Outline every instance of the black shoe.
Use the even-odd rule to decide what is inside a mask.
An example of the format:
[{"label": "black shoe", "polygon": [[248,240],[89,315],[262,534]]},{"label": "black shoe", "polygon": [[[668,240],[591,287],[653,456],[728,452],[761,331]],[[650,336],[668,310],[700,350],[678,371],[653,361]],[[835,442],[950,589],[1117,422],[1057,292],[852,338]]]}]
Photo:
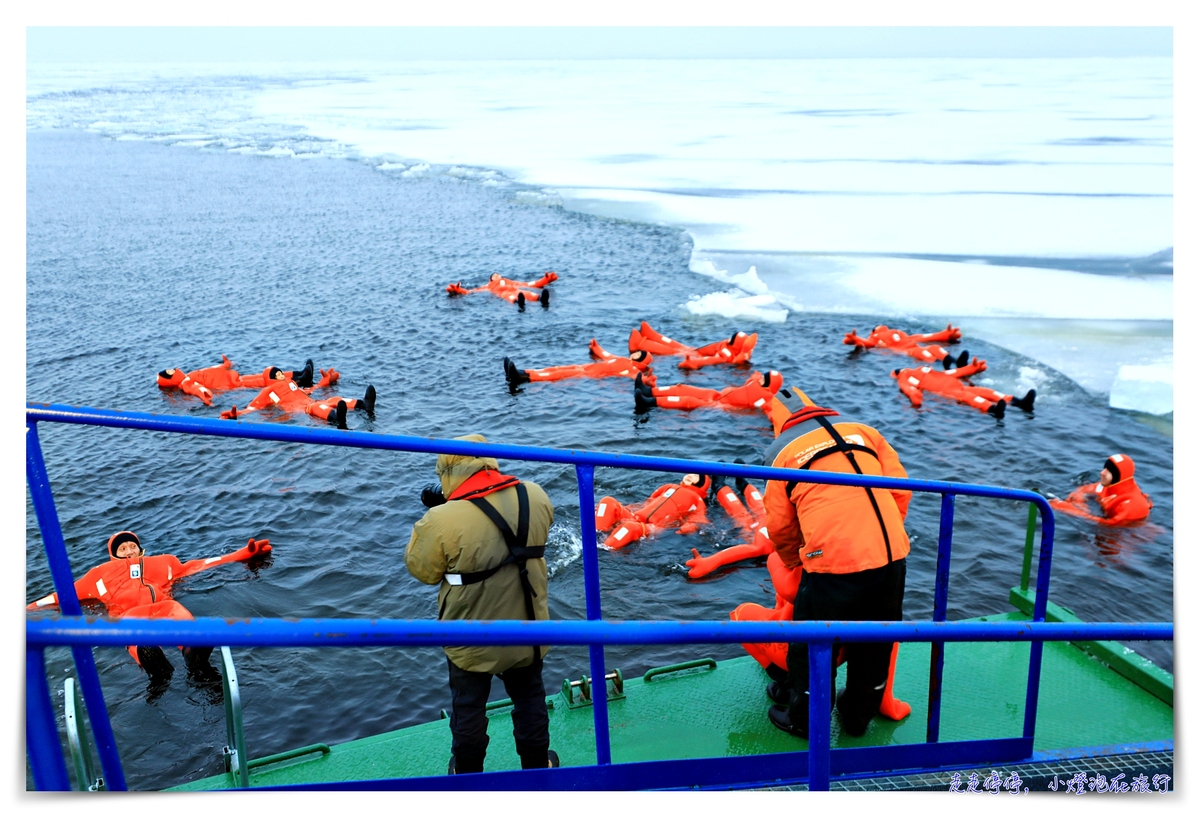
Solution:
[{"label": "black shoe", "polygon": [[790,703],[790,693],[786,686],[776,681],[771,681],[766,688],[766,695],[777,705],[787,707]]},{"label": "black shoe", "polygon": [[997,418],[1003,418],[1007,405],[1007,400],[1001,399],[988,409],[987,413]]},{"label": "black shoe", "polygon": [[450,775],[456,775],[456,759],[454,755],[451,755],[448,765],[447,774]]},{"label": "black shoe", "polygon": [[[749,484],[745,478],[739,475],[734,477],[736,486],[739,494],[744,494]],[[745,461],[740,458],[735,458],[734,463],[745,465]]]},{"label": "black shoe", "polygon": [[526,304],[524,293],[518,293],[516,303],[520,311],[524,311]]},{"label": "black shoe", "polygon": [[312,387],[314,384],[313,376],[314,372],[314,365],[312,360],[308,359],[303,370],[295,373],[293,379],[297,386],[304,388]]},{"label": "black shoe", "polygon": [[548,768],[557,768],[561,767],[559,756],[553,749],[548,750]]},{"label": "black shoe", "polygon": [[836,708],[838,712],[843,732],[856,737],[864,735],[867,730],[874,715],[870,710],[864,710],[860,713],[846,713],[845,702],[847,692],[844,688],[836,698]]},{"label": "black shoe", "polygon": [[635,401],[635,412],[641,414],[657,407],[657,401],[649,387],[635,385],[634,395]]},{"label": "black shoe", "polygon": [[539,302],[544,309],[549,309],[549,298],[550,292],[548,288],[542,288],[539,298]]},{"label": "black shoe", "polygon": [[364,409],[369,416],[373,417],[376,403],[376,391],[374,385],[368,385],[364,398],[358,402],[357,408]]},{"label": "black shoe", "polygon": [[966,366],[970,360],[968,351],[964,349],[960,354],[955,361],[956,365],[960,367]]},{"label": "black shoe", "polygon": [[204,646],[200,647],[183,647],[181,651],[190,674],[200,671],[206,668],[211,668],[210,659],[211,654],[214,648],[210,646]]},{"label": "black shoe", "polygon": [[1036,395],[1036,389],[1030,389],[1023,398],[1014,398],[1011,402],[1012,405],[1026,412],[1032,411]]},{"label": "black shoe", "polygon": [[805,739],[808,739],[808,733],[807,726],[802,727],[793,723],[788,715],[788,709],[786,706],[774,705],[768,709],[768,718],[772,725],[781,730],[794,736]]},{"label": "black shoe", "polygon": [[518,369],[515,364],[513,364],[509,358],[504,357],[504,367],[506,379],[511,387],[515,387],[530,381],[528,374],[522,370]]},{"label": "black shoe", "polygon": [[942,365],[944,370],[950,370],[954,366],[955,362],[953,357],[949,353],[942,360]]},{"label": "black shoe", "polygon": [[153,646],[149,647],[138,646],[136,650],[138,662],[143,669],[149,674],[152,679],[169,678],[173,672],[174,668],[160,647]]},{"label": "black shoe", "polygon": [[338,429],[343,430],[349,429],[346,423],[347,407],[344,400],[339,400],[339,401],[335,409],[334,420]]}]

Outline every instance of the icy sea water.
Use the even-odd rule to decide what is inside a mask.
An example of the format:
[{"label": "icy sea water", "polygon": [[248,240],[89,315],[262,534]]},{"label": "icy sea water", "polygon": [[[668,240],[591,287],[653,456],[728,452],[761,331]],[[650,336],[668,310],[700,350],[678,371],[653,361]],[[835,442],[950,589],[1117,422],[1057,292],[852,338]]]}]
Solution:
[{"label": "icy sea water", "polygon": [[[935,398],[913,410],[887,373],[909,360],[884,353],[849,354],[841,335],[879,323],[880,317],[796,313],[780,324],[686,314],[677,305],[712,286],[688,268],[692,247],[681,230],[582,215],[503,189],[445,176],[405,178],[345,160],[294,161],[117,141],[70,131],[33,131],[27,141],[27,393],[30,400],[203,417],[253,396],[248,391],[220,396],[212,407],[159,391],[153,375],[164,367],[200,368],[228,355],[244,373],[313,361],[343,373],[337,393],[356,398],[372,383],[380,395],[375,420],[352,414],[351,429],[447,438],[475,430],[498,442],[730,460],[757,456],[772,437],[762,415],[703,411],[636,416],[628,380],[535,384],[512,396],[505,387],[500,360],[507,354],[523,367],[585,362],[591,336],[612,351],[624,351],[629,329],[644,319],[671,337],[703,344],[741,329],[760,332],[754,368],[777,368],[819,402],[879,428],[896,447],[912,477],[1043,488],[1060,494],[1095,478],[1105,456],[1119,450],[1136,459],[1139,482],[1156,502],[1150,526],[1112,531],[1060,516],[1050,595],[1088,620],[1172,620],[1173,442],[1055,372],[974,338],[968,321],[962,346],[990,363],[982,382],[1007,391],[1036,384],[1040,398],[1032,417],[1014,411],[1001,422]],[[252,536],[271,539],[274,558],[262,569],[228,566],[177,583],[175,597],[197,616],[433,618],[436,590],[409,578],[402,561],[411,525],[421,514],[419,488],[434,479],[431,456],[44,425],[40,434],[75,575],[103,560],[106,537],[123,527],[137,530],[150,551],[191,559],[231,551]],[[314,742],[335,743],[434,719],[449,704],[444,657],[439,649],[238,649],[236,654],[251,755],[259,756]],[[150,697],[144,675],[121,649],[95,650],[130,788],[159,788],[221,771],[223,706],[177,671],[168,691]],[[682,565],[696,546],[704,554],[738,541],[718,509],[712,529],[687,538],[672,534],[600,557],[603,610],[612,619],[719,619],[743,601],[772,605],[773,592],[761,564],[691,583]],[[1019,577],[1025,509],[1015,504],[961,498],[957,505],[949,616],[957,618],[1000,611]],[[543,484],[558,507],[548,549],[553,618],[584,618],[578,501],[572,468],[502,462],[502,468]],[[907,526],[913,538],[905,616],[931,616],[939,500],[923,494],[912,503]],[[550,310],[516,308],[484,295],[450,300],[442,290],[449,281],[480,282],[492,271],[523,278],[559,272]],[[606,661],[629,676],[688,657],[737,657],[738,646],[611,647]],[[638,501],[675,475],[599,470],[596,492]],[[27,600],[52,588],[32,508],[27,504]],[[668,358],[657,367],[660,378],[716,387],[742,383],[750,370],[709,368],[685,376]],[[547,688],[587,670],[586,650],[559,647],[547,658]],[[71,664],[65,650],[49,656],[52,686],[59,690]],[[1171,644],[1137,646],[1170,669]],[[308,426],[311,418],[262,416],[259,420]]]}]

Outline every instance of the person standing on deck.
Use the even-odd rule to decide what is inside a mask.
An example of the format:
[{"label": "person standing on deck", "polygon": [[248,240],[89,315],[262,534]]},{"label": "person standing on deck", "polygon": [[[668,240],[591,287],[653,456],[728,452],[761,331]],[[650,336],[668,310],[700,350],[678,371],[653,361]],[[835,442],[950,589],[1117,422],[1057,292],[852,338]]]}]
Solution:
[{"label": "person standing on deck", "polygon": [[[414,525],[404,560],[411,575],[423,584],[438,585],[438,620],[548,620],[548,574],[544,557],[545,543],[554,513],[552,503],[540,485],[500,473],[495,458],[443,454],[438,456],[435,469],[441,484],[422,491],[422,501],[430,510]],[[446,646],[452,706],[450,725],[453,739],[448,774],[482,772],[488,743],[486,706],[494,675],[500,677],[513,704],[512,716],[515,745],[523,769],[558,766],[558,756],[550,748],[549,721],[541,666],[550,646]],[[469,434],[456,440],[487,442],[481,434]]]},{"label": "person standing on deck", "polygon": [[[794,602],[793,620],[900,621],[910,540],[903,525],[912,492],[789,481],[770,480],[764,493],[767,530],[786,568],[804,567]],[[901,478],[908,476],[895,451],[874,427],[840,418],[837,411],[816,406],[801,391],[783,388],[775,396],[772,417],[780,419],[775,443],[765,451],[764,464],[775,467]],[[835,699],[844,732],[857,737],[864,733],[881,706],[894,656],[891,643],[850,643],[845,646],[848,667],[846,687]],[[790,644],[787,653],[788,674],[785,683],[771,682],[766,693],[776,703],[767,711],[770,722],[785,732],[807,739],[810,689],[807,644]]]}]

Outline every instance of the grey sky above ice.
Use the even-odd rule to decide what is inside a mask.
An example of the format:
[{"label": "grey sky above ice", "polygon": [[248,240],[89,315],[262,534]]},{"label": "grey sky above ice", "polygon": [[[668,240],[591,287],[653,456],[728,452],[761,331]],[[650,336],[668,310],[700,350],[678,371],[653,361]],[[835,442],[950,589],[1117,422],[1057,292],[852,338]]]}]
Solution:
[{"label": "grey sky above ice", "polygon": [[26,33],[28,63],[95,62],[219,62],[447,59],[769,58],[896,57],[1107,57],[1172,56],[1173,30],[1169,27],[1026,27],[1013,26],[973,27],[730,27],[535,27],[525,26],[501,27],[72,27],[27,27]]}]

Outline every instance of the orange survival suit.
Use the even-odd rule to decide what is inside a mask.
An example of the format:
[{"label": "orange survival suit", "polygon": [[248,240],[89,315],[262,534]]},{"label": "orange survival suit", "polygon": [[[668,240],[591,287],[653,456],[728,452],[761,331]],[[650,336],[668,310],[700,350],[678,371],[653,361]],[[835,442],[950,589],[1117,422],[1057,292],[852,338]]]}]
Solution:
[{"label": "orange survival suit", "polygon": [[650,366],[653,359],[651,355],[643,351],[634,352],[628,357],[619,357],[605,351],[593,338],[589,345],[589,353],[596,361],[590,364],[551,366],[538,369],[518,369],[508,358],[504,359],[505,376],[511,387],[530,382],[553,381],[583,377],[592,378],[623,377],[635,378],[638,373],[646,371]]},{"label": "orange survival suit", "polygon": [[694,533],[700,526],[708,524],[706,501],[712,485],[712,477],[702,474],[700,482],[694,485],[681,483],[661,485],[643,504],[626,507],[610,496],[602,497],[596,509],[596,530],[603,533],[616,528],[604,543],[606,547],[616,550],[670,527],[677,526],[680,534]]},{"label": "orange survival suit", "polygon": [[[344,425],[345,410],[361,408],[374,411],[374,388],[369,386],[365,399],[345,399],[339,396],[332,396],[318,401],[311,397],[311,389],[331,386],[339,380],[340,374],[333,367],[321,371],[322,378],[313,388],[300,388],[293,380],[273,380],[242,410],[235,406],[221,413],[220,417],[224,419],[235,419],[274,405],[282,412],[292,413],[302,412],[310,416]],[[345,403],[344,408],[339,412],[339,404]]]},{"label": "orange survival suit", "polygon": [[[1134,479],[1135,465],[1128,455],[1114,454],[1105,463],[1103,468],[1112,481],[1107,486],[1103,481],[1077,488],[1064,500],[1052,499],[1048,502],[1052,508],[1096,522],[1112,525],[1125,525],[1145,520],[1153,506],[1152,501],[1140,488]],[[1096,516],[1090,513],[1089,498],[1098,501],[1103,516]]]},{"label": "orange survival suit", "polygon": [[[897,620],[901,618],[909,540],[904,524],[911,492],[769,479],[764,495],[768,529],[784,568],[804,567],[791,613],[794,621],[829,620]],[[765,451],[763,463],[776,467],[903,478],[908,476],[894,449],[877,430],[864,424],[841,420],[836,411],[814,405],[801,390],[781,389],[774,399],[781,405],[769,414],[775,419],[793,410],[779,426],[776,441]],[[847,644],[844,654],[849,665],[846,690],[836,698],[843,729],[852,735],[863,735],[875,713],[880,713],[897,656],[895,643]],[[807,735],[808,681],[807,645],[790,644],[786,656],[788,676],[767,716],[777,728],[796,735]]]},{"label": "orange survival suit", "polygon": [[[948,324],[946,329],[935,333],[911,334],[882,325],[877,326],[866,338],[858,336],[855,328],[846,334],[843,343],[861,348],[882,348],[905,352],[915,358],[932,361],[940,361],[949,353],[936,343],[955,343],[961,339],[961,330]],[[917,349],[920,344],[929,344],[928,351],[937,355],[927,357]]]},{"label": "orange survival suit", "polygon": [[[108,617],[117,618],[173,619],[190,620],[194,618],[187,609],[171,597],[172,584],[185,577],[221,565],[263,557],[272,550],[269,540],[250,539],[245,547],[221,556],[182,562],[173,555],[146,556],[135,532],[123,531],[112,535],[108,541],[109,561],[93,568],[73,584],[79,601],[95,600],[106,605]],[[28,605],[26,610],[35,610],[59,605],[57,594],[53,593]],[[125,542],[133,542],[141,552],[139,556],[122,558],[117,556],[117,550]],[[147,657],[147,649],[131,646],[127,649],[140,666]],[[206,661],[209,648],[202,655]],[[157,661],[165,662],[165,656]]]},{"label": "orange survival suit", "polygon": [[768,413],[771,401],[782,385],[782,374],[773,370],[767,373],[754,372],[742,386],[725,388],[720,391],[682,384],[675,384],[663,387],[646,383],[644,379],[635,379],[635,405],[639,413],[653,407],[685,410],[690,410],[703,406],[714,405],[724,409],[758,409]]},{"label": "orange survival suit", "polygon": [[962,383],[962,379],[987,370],[986,361],[976,358],[970,364],[946,372],[935,370],[928,366],[916,368],[894,370],[891,375],[897,379],[900,391],[908,396],[913,406],[918,407],[922,405],[922,392],[927,391],[936,393],[973,407],[982,412],[1002,417],[1009,402],[1013,402],[1013,396],[987,388]]},{"label": "orange survival suit", "polygon": [[700,579],[722,567],[746,560],[768,556],[774,553],[774,546],[770,539],[765,523],[765,510],[761,492],[752,484],[739,477],[737,483],[746,501],[745,506],[733,490],[722,484],[716,493],[718,502],[726,512],[738,525],[745,539],[749,541],[722,549],[705,557],[700,556],[698,549],[692,548],[693,557],[684,564],[689,568],[688,575],[690,579]]},{"label": "orange survival suit", "polygon": [[481,287],[467,289],[459,282],[448,285],[446,291],[452,296],[467,294],[486,291],[512,303],[522,300],[537,301],[541,300],[542,292],[537,292],[551,283],[558,280],[557,273],[549,271],[535,281],[519,281],[507,279],[494,272],[490,277],[488,283]]},{"label": "orange survival suit", "polygon": [[679,362],[678,367],[685,369],[698,369],[702,367],[717,364],[731,364],[735,365],[749,363],[753,349],[757,342],[757,333],[748,334],[739,331],[734,333],[728,340],[722,340],[699,348]]},{"label": "orange survival suit", "polygon": [[646,322],[642,321],[639,328],[631,330],[628,345],[630,353],[641,350],[656,355],[664,356],[691,355],[697,354],[697,349],[662,335],[655,330]]},{"label": "orange survival suit", "polygon": [[[160,389],[176,389],[199,398],[207,405],[211,405],[213,393],[242,388],[263,388],[271,379],[271,373],[277,367],[268,367],[258,374],[243,375],[233,369],[233,364],[226,356],[222,355],[223,364],[186,373],[176,367],[158,372],[157,382]],[[312,361],[308,360],[305,369],[292,371],[282,371],[286,378],[296,380],[300,386],[312,386]]]}]

